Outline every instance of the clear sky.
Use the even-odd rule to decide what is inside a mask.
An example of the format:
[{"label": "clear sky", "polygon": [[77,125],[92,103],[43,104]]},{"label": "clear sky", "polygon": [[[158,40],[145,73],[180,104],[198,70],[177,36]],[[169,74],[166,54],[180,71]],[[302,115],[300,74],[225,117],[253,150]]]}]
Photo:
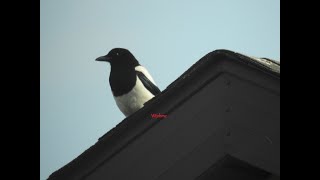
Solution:
[{"label": "clear sky", "polygon": [[160,89],[163,90],[199,59],[211,51],[218,49],[227,49],[253,56],[280,60],[280,0],[274,0],[157,0],[53,0],[41,0],[40,39],[41,47],[40,114],[40,180],[46,179],[50,174],[75,158],[92,145],[104,134],[124,119],[124,115],[119,111],[113,99],[108,80],[110,69],[109,64],[93,61],[99,56],[104,55],[115,46],[129,49],[135,56],[150,72]]}]

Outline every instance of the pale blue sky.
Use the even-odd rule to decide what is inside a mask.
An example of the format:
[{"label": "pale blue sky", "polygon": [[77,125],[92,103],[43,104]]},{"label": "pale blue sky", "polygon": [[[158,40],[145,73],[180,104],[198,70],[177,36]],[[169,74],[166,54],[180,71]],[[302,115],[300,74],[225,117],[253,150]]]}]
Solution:
[{"label": "pale blue sky", "polygon": [[108,64],[94,61],[96,57],[104,55],[114,47],[121,47],[129,49],[142,64],[147,67],[161,90],[165,88],[205,54],[217,49],[227,49],[254,56],[275,59],[280,59],[280,0],[274,0],[182,0],[161,0],[156,1],[146,0],[41,0],[40,40],[41,44],[40,119],[40,180],[46,179],[50,174],[75,158],[92,145],[104,134],[125,118],[118,109],[111,94],[108,80],[110,69]]}]

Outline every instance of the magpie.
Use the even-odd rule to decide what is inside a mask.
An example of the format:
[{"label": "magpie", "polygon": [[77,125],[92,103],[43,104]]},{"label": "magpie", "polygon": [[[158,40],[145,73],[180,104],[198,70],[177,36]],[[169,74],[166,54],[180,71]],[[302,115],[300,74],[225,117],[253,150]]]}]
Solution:
[{"label": "magpie", "polygon": [[130,115],[138,110],[144,106],[144,103],[148,101],[161,92],[159,88],[156,86],[155,82],[147,70],[147,69],[140,65],[138,61],[129,50],[122,48],[113,48],[107,55],[103,56],[97,58],[96,61],[101,61],[110,62],[111,68],[109,79],[109,83],[112,91],[112,93],[117,105],[121,111],[126,117]]}]

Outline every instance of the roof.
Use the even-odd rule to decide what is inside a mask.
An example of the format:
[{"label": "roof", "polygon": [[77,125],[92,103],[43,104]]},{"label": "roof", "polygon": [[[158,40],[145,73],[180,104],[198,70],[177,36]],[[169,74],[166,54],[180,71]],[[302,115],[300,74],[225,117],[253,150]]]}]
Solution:
[{"label": "roof", "polygon": [[[84,179],[95,171],[101,166],[113,158],[119,153],[127,148],[132,143],[144,135],[150,129],[158,125],[161,120],[151,118],[150,112],[159,112],[170,115],[174,111],[184,102],[195,94],[209,82],[213,79],[214,74],[218,74],[222,72],[227,72],[232,74],[234,70],[230,64],[240,64],[250,68],[257,72],[264,74],[272,79],[280,80],[280,63],[266,58],[258,58],[246,56],[229,50],[216,50],[207,54],[193,65],[177,79],[158,95],[146,103],[144,107],[135,113],[125,119],[104,135],[92,146],[76,158],[63,167],[51,174],[49,180],[66,179],[70,180],[77,179]],[[209,70],[209,67],[215,67],[218,71],[214,73]],[[274,92],[280,95],[280,92],[275,91],[271,88],[269,90]],[[186,89],[190,89],[190,93],[185,93]],[[266,81],[266,83],[269,83],[268,77]]]},{"label": "roof", "polygon": [[199,176],[195,179],[198,180],[210,180],[214,179],[221,180],[233,180],[233,179],[237,180],[241,179],[248,180],[280,180],[280,177],[273,175],[268,172],[267,172],[249,164],[242,161],[229,155],[227,155],[218,160],[218,161]]}]

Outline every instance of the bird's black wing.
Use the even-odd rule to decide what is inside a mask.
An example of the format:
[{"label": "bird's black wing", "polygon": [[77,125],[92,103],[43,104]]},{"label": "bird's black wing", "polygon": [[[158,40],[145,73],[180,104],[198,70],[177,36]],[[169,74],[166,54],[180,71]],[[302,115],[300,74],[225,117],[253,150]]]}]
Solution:
[{"label": "bird's black wing", "polygon": [[160,93],[161,93],[160,89],[149,80],[142,72],[138,71],[136,71],[136,73],[138,77],[146,88],[154,95],[156,95]]}]

